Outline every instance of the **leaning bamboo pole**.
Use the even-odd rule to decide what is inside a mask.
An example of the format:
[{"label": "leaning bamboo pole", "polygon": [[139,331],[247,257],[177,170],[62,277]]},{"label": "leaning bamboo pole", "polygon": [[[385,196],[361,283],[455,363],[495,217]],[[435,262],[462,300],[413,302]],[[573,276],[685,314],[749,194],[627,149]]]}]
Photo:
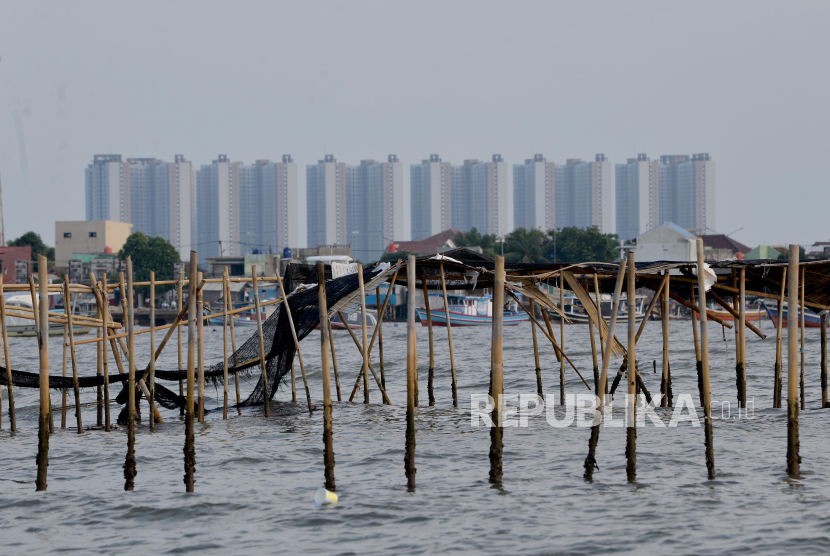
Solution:
[{"label": "leaning bamboo pole", "polygon": [[593,277],[597,311],[597,315],[600,322],[596,323],[598,328],[600,347],[600,358],[604,357],[605,338],[604,338],[602,322],[604,319],[601,309],[601,293],[599,288],[598,275],[594,273]]},{"label": "leaning bamboo pole", "polygon": [[[104,304],[108,301],[107,291],[103,283],[98,283],[95,279],[94,274],[90,272],[89,276],[90,280],[94,287],[92,292],[96,300],[98,311],[101,316],[101,334],[102,340],[100,348],[102,367],[103,381],[104,429],[107,433],[111,431],[110,410],[109,381],[108,358],[107,347],[109,339],[108,334],[109,327],[106,316],[109,313]],[[103,280],[107,278],[104,275]]]},{"label": "leaning bamboo pole", "polygon": [[800,471],[800,466],[798,384],[798,336],[797,332],[798,322],[797,318],[798,304],[799,274],[799,246],[792,243],[789,247],[788,272],[788,301],[787,305],[788,319],[787,325],[788,341],[787,353],[788,359],[788,393],[787,397],[788,409],[787,471],[791,475],[798,475]]},{"label": "leaning bamboo pole", "polygon": [[493,304],[491,352],[491,382],[490,389],[494,404],[492,416],[493,425],[490,431],[491,443],[489,455],[490,463],[489,481],[494,484],[502,483],[503,469],[502,461],[503,447],[503,405],[504,401],[503,362],[503,316],[505,281],[504,256],[497,255],[495,262],[493,290]]},{"label": "leaning bamboo pole", "polygon": [[[537,395],[544,400],[543,393],[543,387],[542,383],[540,362],[537,338],[536,326],[531,326],[534,357],[537,388]],[[531,298],[529,302],[530,312],[535,314],[535,308],[533,299]],[[594,348],[593,335],[593,329],[591,329],[592,350]],[[597,352],[593,351],[595,361]],[[596,363],[594,367],[596,375]]]},{"label": "leaning bamboo pole", "polygon": [[439,265],[444,303],[444,311],[448,335],[448,340],[450,357],[451,369],[453,406],[458,408],[457,385],[456,370],[454,356],[451,319],[446,288],[446,284],[443,261]]},{"label": "leaning bamboo pole", "polygon": [[[366,312],[365,291],[363,275],[363,267],[361,263],[357,263],[358,284],[359,288],[361,312],[362,351],[363,359],[361,373],[363,378],[364,398],[364,403],[369,404],[370,399],[368,373],[369,375],[368,366],[369,359],[368,354],[368,339],[366,319]],[[349,326],[348,322],[344,322],[345,326]]]},{"label": "leaning bamboo pole", "polygon": [[627,256],[628,273],[626,282],[627,286],[628,318],[627,374],[626,378],[628,387],[626,402],[626,418],[627,436],[625,453],[626,457],[626,470],[628,482],[636,482],[636,411],[637,399],[636,395],[637,385],[637,365],[635,352],[636,346],[636,312],[635,308],[636,280],[635,255],[633,250],[629,250]]},{"label": "leaning bamboo pole", "polygon": [[701,371],[704,415],[705,421],[705,438],[706,462],[709,480],[713,480],[715,476],[715,470],[713,440],[710,381],[709,372],[708,339],[706,301],[705,270],[703,248],[703,240],[697,239],[697,266],[698,288],[698,306],[704,310],[700,311],[700,337]]},{"label": "leaning bamboo pole", "polygon": [[[381,393],[384,403],[391,406],[391,402],[389,399],[377,373],[370,360],[368,363],[368,368],[371,372]],[[345,328],[350,335],[362,358],[365,352],[364,351],[359,341],[349,325],[348,324]],[[350,403],[353,399],[363,375],[362,372],[358,375],[353,391],[349,399]],[[341,318],[341,322],[348,322],[341,311],[337,311],[337,315]],[[370,341],[369,348],[369,352],[371,352],[372,344]]]},{"label": "leaning bamboo pole", "polygon": [[185,414],[186,432],[184,451],[184,482],[186,486],[186,492],[190,493],[194,492],[195,456],[195,436],[194,432],[195,410],[194,389],[195,391],[196,323],[198,314],[195,300],[196,296],[196,283],[195,279],[198,266],[198,254],[191,250],[189,272],[191,279],[189,283],[188,312],[187,372],[186,389],[187,393]]},{"label": "leaning bamboo pole", "polygon": [[[73,378],[73,386],[75,402],[75,409],[78,435],[83,432],[82,419],[80,405],[80,396],[78,372],[78,367],[75,348],[73,320],[68,282],[64,282],[65,289],[64,292],[64,305],[68,323],[66,327],[68,331]],[[67,405],[64,397],[63,404],[63,408]],[[64,359],[64,370],[65,368],[65,357]],[[62,415],[65,415],[65,408]]]},{"label": "leaning bamboo pole", "polygon": [[8,335],[6,321],[5,299],[3,278],[0,274],[0,330],[2,333],[2,338],[4,354],[4,360],[6,371],[8,395],[8,407],[10,423],[10,430],[16,433],[16,418],[12,372],[10,358],[10,350],[8,342]]},{"label": "leaning bamboo pole", "polygon": [[774,371],[773,408],[781,408],[782,390],[782,379],[783,357],[782,343],[783,329],[783,306],[785,294],[785,288],[787,281],[787,275],[788,269],[785,267],[783,271],[780,294],[777,300],[776,345],[776,357]]},{"label": "leaning bamboo pole", "polygon": [[[435,406],[434,387],[434,362],[433,325],[431,317],[431,310],[428,293],[426,274],[421,275],[423,293],[427,320],[428,334],[429,361],[428,374],[428,402],[430,406]],[[383,378],[383,371],[381,375]]]},{"label": "leaning bamboo pole", "polygon": [[379,360],[381,383],[385,389],[385,368],[383,352],[383,343],[382,330],[383,314],[380,310],[380,289],[378,284],[375,294],[376,308],[378,313],[377,318],[377,323],[376,328],[378,337],[379,355]]},{"label": "leaning bamboo pole", "polygon": [[38,335],[40,370],[39,378],[40,394],[38,439],[36,491],[45,491],[47,487],[47,477],[50,423],[49,363],[48,352],[48,331],[49,327],[48,314],[47,265],[47,259],[42,255],[38,255],[38,274],[40,289],[40,300],[38,307],[40,316],[39,320]]},{"label": "leaning bamboo pole", "polygon": [[[310,415],[312,412],[312,405],[309,387],[302,357],[299,340],[297,336],[289,303],[282,280],[277,271],[277,280],[283,300],[283,309],[286,313],[295,346],[297,353],[306,394],[308,408]],[[258,290],[255,300],[257,306],[256,308],[258,323],[261,319],[259,305]],[[262,361],[263,369],[263,374],[265,371],[264,353],[263,351]],[[264,349],[262,342],[262,336],[260,331],[260,343],[261,349]],[[256,291],[256,277],[254,271],[254,288]]]},{"label": "leaning bamboo pole", "polygon": [[[334,373],[337,398],[339,402],[342,401],[338,369],[337,364],[334,340],[333,335],[333,329],[331,324],[331,320],[327,313],[325,322],[329,332],[329,342],[331,350],[332,360],[332,365]],[[294,386],[293,363],[292,365],[292,399],[296,404],[296,394]]]},{"label": "leaning bamboo pole", "polygon": [[[270,391],[268,382],[262,325],[262,319],[260,309],[259,293],[257,279],[257,267],[254,263],[252,266],[252,284],[254,292],[256,321],[259,344],[259,356],[261,368],[261,377],[263,389],[264,413],[266,418],[269,416],[269,411]],[[303,367],[299,347],[294,330],[293,323],[287,301],[284,306],[291,324],[291,329],[294,336],[298,354],[301,364],[301,370]],[[309,396],[309,412],[311,412],[311,405]],[[303,371],[303,377],[305,380],[305,372]]]},{"label": "leaning bamboo pole", "polygon": [[326,292],[325,267],[323,262],[317,261],[318,281],[318,300],[321,335],[321,362],[323,389],[324,457],[324,472],[325,482],[324,486],[327,490],[336,491],[336,486],[334,472],[335,461],[333,447],[331,384],[328,355],[328,335],[330,331],[326,323],[328,319]]},{"label": "leaning bamboo pole", "polygon": [[415,294],[416,288],[415,263],[415,256],[409,254],[407,264],[407,289],[408,293],[407,308],[407,400],[405,446],[405,457],[404,462],[408,488],[411,491],[415,489],[415,477],[416,473],[415,460],[415,447],[416,443],[414,414],[415,402],[415,374],[417,366],[417,349],[415,323]]},{"label": "leaning bamboo pole", "polygon": [[127,283],[126,298],[128,310],[126,313],[127,317],[128,341],[128,400],[127,404],[128,414],[128,423],[127,427],[128,443],[127,454],[124,467],[125,491],[134,491],[134,480],[137,473],[136,467],[135,448],[136,393],[136,371],[134,330],[135,326],[133,296],[133,270],[131,257],[127,256],[126,260],[127,272]]}]

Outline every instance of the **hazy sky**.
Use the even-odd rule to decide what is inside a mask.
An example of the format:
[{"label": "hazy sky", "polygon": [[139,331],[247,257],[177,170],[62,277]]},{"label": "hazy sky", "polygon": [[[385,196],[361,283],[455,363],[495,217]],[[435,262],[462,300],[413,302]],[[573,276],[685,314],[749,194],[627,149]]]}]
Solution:
[{"label": "hazy sky", "polygon": [[244,162],[291,153],[302,168],[329,153],[348,164],[396,153],[406,166],[436,153],[454,163],[501,153],[510,165],[539,153],[556,162],[604,153],[615,163],[637,155],[709,153],[717,163],[717,228],[748,244],[829,241],[830,184],[827,157],[830,116],[830,2],[459,2],[229,2],[48,2],[0,0],[0,171],[7,239],[33,229],[53,245],[55,220],[84,219],[84,169],[96,152],[167,159],[180,152],[197,165],[208,163],[220,153]]}]

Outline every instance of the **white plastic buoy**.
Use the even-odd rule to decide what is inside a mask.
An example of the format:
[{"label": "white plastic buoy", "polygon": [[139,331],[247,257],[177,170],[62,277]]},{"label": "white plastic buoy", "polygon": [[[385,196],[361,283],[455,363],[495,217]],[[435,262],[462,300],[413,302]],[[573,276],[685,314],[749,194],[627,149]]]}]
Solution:
[{"label": "white plastic buoy", "polygon": [[338,501],[338,496],[333,492],[331,492],[324,488],[319,488],[316,492],[314,497],[316,505],[335,505]]}]

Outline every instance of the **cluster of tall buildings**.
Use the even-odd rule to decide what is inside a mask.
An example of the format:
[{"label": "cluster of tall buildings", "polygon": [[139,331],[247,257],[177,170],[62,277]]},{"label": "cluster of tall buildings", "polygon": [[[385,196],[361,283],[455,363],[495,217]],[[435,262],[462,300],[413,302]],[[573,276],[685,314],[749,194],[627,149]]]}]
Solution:
[{"label": "cluster of tall buildings", "polygon": [[337,244],[351,244],[355,258],[368,262],[378,259],[392,241],[420,240],[450,228],[466,232],[475,227],[480,233],[502,236],[519,227],[544,231],[567,227],[596,227],[603,233],[616,232],[626,241],[666,221],[700,233],[714,228],[714,163],[707,154],[668,155],[652,161],[644,153],[615,166],[601,153],[591,161],[568,159],[563,165],[548,161],[541,153],[513,166],[512,180],[502,155],[494,154],[489,162],[471,159],[456,166],[434,154],[420,163],[410,165],[408,179],[397,156],[390,154],[385,162],[362,160],[358,166],[337,161],[332,154],[306,167],[305,184],[299,182],[296,162],[286,154],[279,163],[261,159],[251,164],[232,162],[224,155],[197,169],[180,154],[171,162],[150,158],[126,158],[116,155],[96,155],[86,170],[86,219],[131,222],[134,230],[169,240],[185,258],[191,248],[199,252],[201,258]]}]

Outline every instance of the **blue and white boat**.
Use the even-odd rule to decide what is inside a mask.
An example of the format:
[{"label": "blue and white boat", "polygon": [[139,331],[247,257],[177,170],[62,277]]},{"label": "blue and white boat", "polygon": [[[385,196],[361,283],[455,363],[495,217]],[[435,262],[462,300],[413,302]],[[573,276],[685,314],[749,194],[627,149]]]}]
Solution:
[{"label": "blue and white boat", "polygon": [[[492,296],[473,296],[451,295],[447,296],[449,311],[445,311],[443,304],[443,296],[438,294],[431,294],[432,301],[430,305],[430,316],[433,326],[447,326],[448,317],[452,326],[479,326],[492,324],[492,311],[493,305]],[[530,320],[528,315],[522,311],[507,311],[503,313],[503,326],[515,326],[521,322]],[[416,309],[419,320],[423,326],[428,326],[426,307]]]},{"label": "blue and white boat", "polygon": [[[772,302],[762,299],[761,304],[775,327],[778,327],[778,314],[777,303]],[[804,316],[805,328],[820,328],[821,316],[808,308],[806,308]],[[782,313],[783,322],[782,326],[786,328],[788,320],[788,304],[784,302]],[[797,327],[801,326],[800,313],[797,317]]]}]

